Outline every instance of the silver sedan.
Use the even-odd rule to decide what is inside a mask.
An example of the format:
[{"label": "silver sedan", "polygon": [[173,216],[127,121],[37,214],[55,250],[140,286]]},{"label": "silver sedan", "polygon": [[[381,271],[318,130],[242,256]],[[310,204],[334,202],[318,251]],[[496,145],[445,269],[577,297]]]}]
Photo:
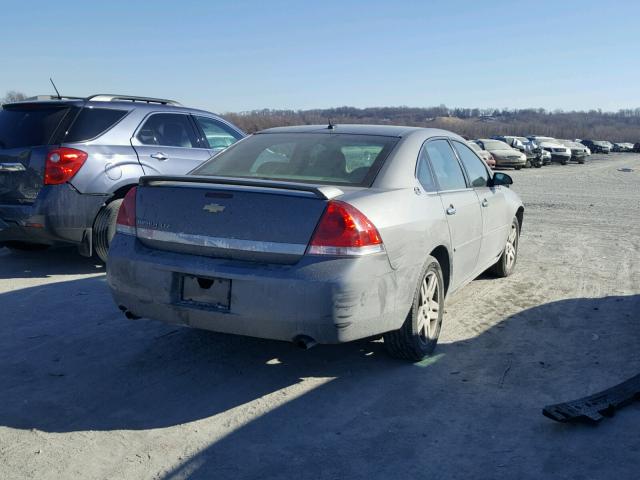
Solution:
[{"label": "silver sedan", "polygon": [[129,191],[118,214],[117,229],[108,257],[108,281],[117,305],[129,318],[146,317],[170,323],[235,334],[291,341],[307,347],[317,343],[336,343],[382,335],[390,353],[416,362],[433,352],[443,323],[445,298],[489,268],[500,277],[509,276],[515,269],[524,210],[521,200],[509,187],[512,178],[503,173],[493,173],[461,137],[448,131],[396,126],[328,125],[277,128],[260,132],[238,142],[185,176],[143,177],[136,189]]}]

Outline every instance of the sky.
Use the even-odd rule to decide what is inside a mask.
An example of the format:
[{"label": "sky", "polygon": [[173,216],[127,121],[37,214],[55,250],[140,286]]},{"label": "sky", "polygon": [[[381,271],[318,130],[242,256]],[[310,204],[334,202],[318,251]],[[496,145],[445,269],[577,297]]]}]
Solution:
[{"label": "sky", "polygon": [[634,0],[598,2],[589,0],[487,1],[424,0],[420,1],[299,1],[205,1],[177,0],[88,2],[84,0],[28,1],[0,0],[0,97],[12,89],[31,95],[53,93],[48,79],[52,76],[62,94],[80,96],[96,93],[114,93],[171,98],[190,106],[222,113],[266,108],[303,109],[343,106],[434,106],[494,108],[538,108],[570,110],[640,108],[640,35],[638,31],[640,3]]}]

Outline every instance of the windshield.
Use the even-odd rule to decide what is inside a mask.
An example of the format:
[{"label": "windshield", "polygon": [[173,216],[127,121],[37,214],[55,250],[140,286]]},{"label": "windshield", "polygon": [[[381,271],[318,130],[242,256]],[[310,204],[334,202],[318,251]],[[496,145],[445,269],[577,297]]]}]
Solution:
[{"label": "windshield", "polygon": [[194,175],[239,177],[311,183],[362,186],[370,186],[385,159],[399,139],[393,137],[341,134],[293,133],[266,133],[254,135],[234,145],[190,173]]},{"label": "windshield", "polygon": [[500,141],[494,140],[486,140],[482,141],[483,144],[485,149],[490,150],[500,150],[511,149],[511,147],[505,143]]}]

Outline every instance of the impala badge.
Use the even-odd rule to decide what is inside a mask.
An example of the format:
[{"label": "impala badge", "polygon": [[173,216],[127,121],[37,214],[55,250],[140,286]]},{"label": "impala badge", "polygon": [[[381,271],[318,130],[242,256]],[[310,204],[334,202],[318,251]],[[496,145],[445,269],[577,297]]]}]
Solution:
[{"label": "impala badge", "polygon": [[213,203],[212,204],[208,204],[203,207],[203,211],[204,210],[210,213],[219,213],[225,210],[225,206]]}]

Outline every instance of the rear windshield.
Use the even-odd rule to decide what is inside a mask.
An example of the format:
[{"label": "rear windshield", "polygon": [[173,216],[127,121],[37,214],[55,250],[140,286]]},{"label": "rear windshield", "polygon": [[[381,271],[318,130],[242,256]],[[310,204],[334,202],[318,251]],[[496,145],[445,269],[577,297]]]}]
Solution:
[{"label": "rear windshield", "polygon": [[309,183],[362,186],[370,186],[384,161],[399,139],[392,137],[342,134],[284,133],[254,135],[230,147],[193,171],[191,175],[222,176],[265,179]]},{"label": "rear windshield", "polygon": [[127,110],[123,110],[104,108],[85,107],[79,113],[63,140],[65,142],[78,142],[90,140],[100,135],[113,126],[122,118],[126,115]]},{"label": "rear windshield", "polygon": [[7,149],[46,145],[50,142],[57,128],[69,112],[70,106],[32,106],[26,105],[17,107],[9,106],[0,110],[0,148]]}]

